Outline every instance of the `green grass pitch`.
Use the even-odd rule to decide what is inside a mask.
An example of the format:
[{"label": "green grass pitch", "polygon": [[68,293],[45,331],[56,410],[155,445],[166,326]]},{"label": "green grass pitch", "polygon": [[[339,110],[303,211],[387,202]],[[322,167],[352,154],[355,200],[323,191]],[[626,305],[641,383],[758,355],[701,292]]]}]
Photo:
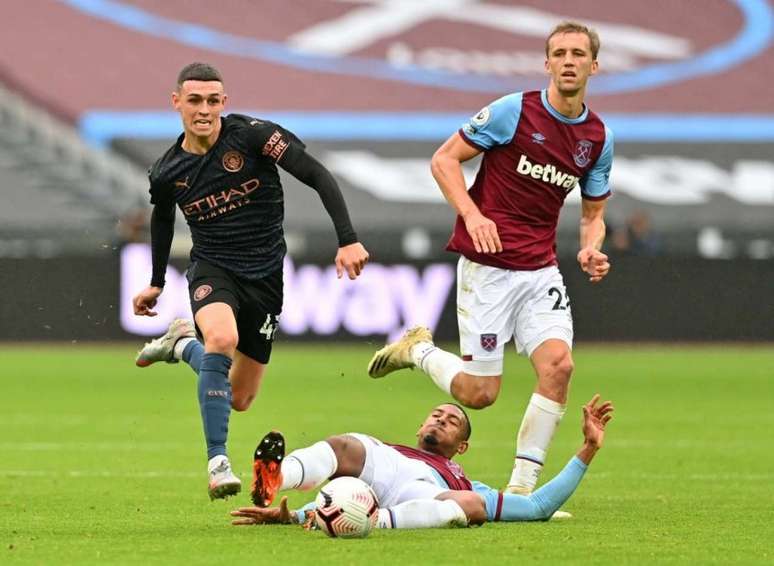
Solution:
[{"label": "green grass pitch", "polygon": [[[2,397],[0,452],[0,564],[405,564],[622,563],[772,563],[774,559],[774,349],[762,347],[578,347],[569,410],[553,443],[543,478],[554,475],[580,443],[580,407],[595,391],[614,401],[617,409],[605,444],[576,494],[564,508],[575,515],[572,521],[489,525],[475,529],[377,532],[366,540],[336,540],[292,526],[231,527],[227,511],[249,502],[246,493],[226,502],[210,502],[206,496],[205,457],[192,371],[184,364],[135,369],[132,347],[40,347],[7,345],[0,348]],[[347,431],[366,432],[390,441],[409,443],[429,408],[446,398],[419,372],[406,371],[383,380],[369,380],[363,371],[374,346],[301,346],[279,342],[258,400],[248,412],[231,416],[230,455],[246,484],[254,442],[270,427],[285,431],[290,448]],[[509,353],[501,397],[493,407],[473,414],[472,450],[460,459],[470,477],[502,487],[511,468],[515,433],[534,380],[527,361]],[[293,506],[304,502],[312,495],[292,494]]]}]

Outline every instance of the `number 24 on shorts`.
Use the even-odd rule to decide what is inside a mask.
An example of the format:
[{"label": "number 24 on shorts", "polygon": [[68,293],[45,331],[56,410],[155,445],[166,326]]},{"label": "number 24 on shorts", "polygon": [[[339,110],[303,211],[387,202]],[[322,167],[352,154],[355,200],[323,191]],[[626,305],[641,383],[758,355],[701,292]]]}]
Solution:
[{"label": "number 24 on shorts", "polygon": [[556,287],[551,287],[548,291],[548,295],[552,297],[556,296],[556,300],[551,310],[567,310],[570,305],[569,297],[566,296],[562,291],[562,290]]}]

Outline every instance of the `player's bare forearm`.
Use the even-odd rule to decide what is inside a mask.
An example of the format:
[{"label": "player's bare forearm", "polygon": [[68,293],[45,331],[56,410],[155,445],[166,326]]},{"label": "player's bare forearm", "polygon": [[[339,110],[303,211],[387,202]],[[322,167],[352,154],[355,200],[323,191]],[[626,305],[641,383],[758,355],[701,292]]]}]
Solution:
[{"label": "player's bare forearm", "polygon": [[604,219],[606,200],[596,201],[588,199],[583,199],[582,203],[580,225],[580,248],[601,250],[605,237],[606,229]]},{"label": "player's bare forearm", "polygon": [[447,201],[462,218],[475,248],[478,253],[497,253],[503,250],[495,222],[483,215],[468,193],[466,186],[461,164],[479,154],[481,152],[467,144],[458,134],[454,134],[435,153],[431,161],[431,171]]},{"label": "player's bare forearm", "polygon": [[589,465],[599,449],[599,447],[585,443],[584,443],[581,449],[577,452],[577,456],[584,464]]},{"label": "player's bare forearm", "polygon": [[601,251],[606,235],[606,226],[602,217],[596,217],[591,219],[581,218],[580,227],[580,249],[591,248]]},{"label": "player's bare forearm", "polygon": [[445,198],[458,214],[464,218],[473,213],[479,213],[478,208],[468,194],[461,164],[481,153],[466,143],[457,132],[447,139],[444,143],[434,154],[431,161],[431,171]]},{"label": "player's bare forearm", "polygon": [[465,184],[465,181],[461,166],[461,162],[448,154],[438,151],[434,156],[431,162],[431,171],[446,200],[455,210],[458,214],[464,218],[472,213],[478,212],[478,208],[468,194]]},{"label": "player's bare forearm", "polygon": [[607,275],[611,267],[607,255],[601,252],[601,248],[604,241],[606,230],[604,220],[605,201],[593,201],[585,199],[582,202],[582,208],[580,224],[580,250],[577,257],[581,269],[590,276],[589,280],[593,283],[598,283]]}]

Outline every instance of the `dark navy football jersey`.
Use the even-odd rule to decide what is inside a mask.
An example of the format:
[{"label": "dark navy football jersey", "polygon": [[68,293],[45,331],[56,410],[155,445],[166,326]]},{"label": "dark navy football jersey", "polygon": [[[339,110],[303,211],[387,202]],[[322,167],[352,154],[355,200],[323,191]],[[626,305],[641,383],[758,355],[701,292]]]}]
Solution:
[{"label": "dark navy football jersey", "polygon": [[183,213],[190,228],[193,244],[190,256],[192,261],[203,260],[218,266],[246,279],[259,279],[281,268],[286,249],[283,230],[284,209],[283,192],[277,165],[283,160],[291,160],[304,151],[304,144],[295,135],[274,123],[236,114],[221,118],[221,133],[215,144],[203,155],[192,154],[182,149],[183,134],[149,171],[151,203],[155,205],[177,205]]},{"label": "dark navy football jersey", "polygon": [[454,232],[447,248],[479,263],[512,270],[534,270],[556,264],[556,232],[560,210],[568,193],[579,185],[582,199],[601,200],[611,195],[608,182],[613,154],[613,135],[598,116],[586,107],[579,117],[572,119],[562,115],[548,103],[546,90],[511,94],[492,103],[462,127],[458,134],[469,144],[484,153],[476,179],[469,193],[483,215],[495,222],[503,248],[503,252],[492,254],[477,253],[461,217],[457,218]]}]

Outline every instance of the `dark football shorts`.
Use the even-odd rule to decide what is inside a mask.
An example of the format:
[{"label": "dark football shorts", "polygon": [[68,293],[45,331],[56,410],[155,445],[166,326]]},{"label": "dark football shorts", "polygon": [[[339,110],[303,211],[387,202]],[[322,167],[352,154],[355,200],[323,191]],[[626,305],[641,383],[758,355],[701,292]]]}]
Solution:
[{"label": "dark football shorts", "polygon": [[[238,341],[237,350],[260,363],[268,363],[278,325],[278,318],[281,311],[283,296],[283,280],[281,267],[274,273],[255,281],[240,278],[228,271],[204,261],[195,261],[190,265],[186,274],[189,286],[189,297],[194,318],[199,309],[211,303],[221,302],[230,305],[235,315],[238,333]],[[200,329],[196,326],[197,333],[201,339]]]}]

